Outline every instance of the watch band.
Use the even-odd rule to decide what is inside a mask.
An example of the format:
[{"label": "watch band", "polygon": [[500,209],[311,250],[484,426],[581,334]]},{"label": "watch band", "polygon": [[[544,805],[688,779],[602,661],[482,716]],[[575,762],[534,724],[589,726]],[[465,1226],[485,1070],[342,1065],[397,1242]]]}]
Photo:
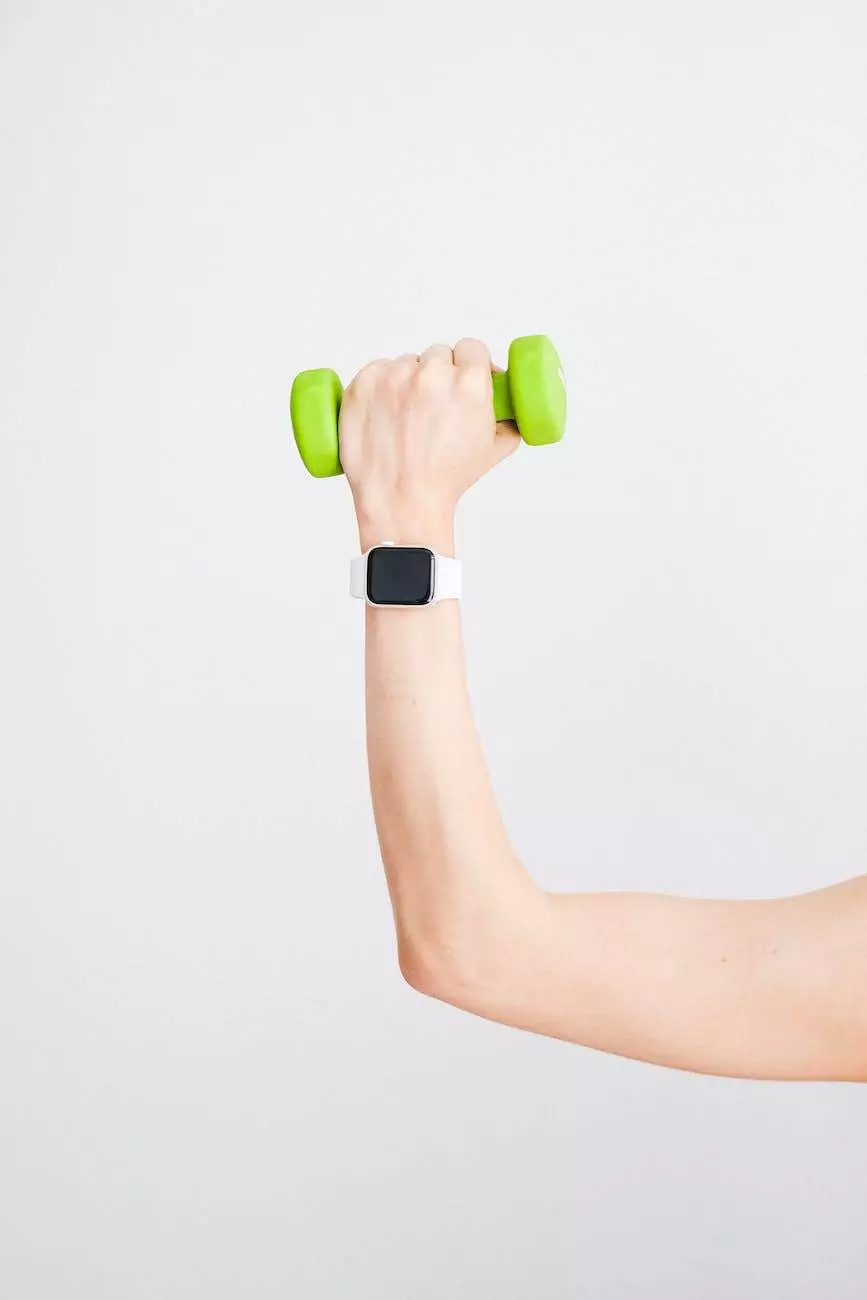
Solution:
[{"label": "watch band", "polygon": [[350,597],[366,599],[366,581],[368,552],[352,559],[350,563]]},{"label": "watch band", "polygon": [[[459,599],[461,595],[461,562],[455,558],[432,552],[434,559],[434,585],[430,604],[445,599]],[[367,575],[368,551],[350,561],[350,597],[367,600]],[[394,545],[394,543],[384,542],[380,546]]]},{"label": "watch band", "polygon": [[462,586],[462,569],[461,562],[454,557],[440,555],[435,552],[435,566],[434,591],[432,603],[445,599],[460,599]]}]

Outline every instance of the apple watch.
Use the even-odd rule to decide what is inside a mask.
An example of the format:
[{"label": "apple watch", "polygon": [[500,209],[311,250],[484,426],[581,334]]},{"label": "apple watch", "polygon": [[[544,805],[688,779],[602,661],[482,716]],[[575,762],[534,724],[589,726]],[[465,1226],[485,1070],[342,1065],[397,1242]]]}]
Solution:
[{"label": "apple watch", "polygon": [[407,547],[385,542],[372,548],[350,562],[350,594],[373,606],[421,607],[446,599],[459,599],[461,592],[461,564],[456,558],[440,555],[426,547]]}]

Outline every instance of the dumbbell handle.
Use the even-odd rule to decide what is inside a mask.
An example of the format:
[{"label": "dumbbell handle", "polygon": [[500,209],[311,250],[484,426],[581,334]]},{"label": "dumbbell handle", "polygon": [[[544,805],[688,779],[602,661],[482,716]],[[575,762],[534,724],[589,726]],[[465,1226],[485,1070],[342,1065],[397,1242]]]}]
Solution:
[{"label": "dumbbell handle", "polygon": [[515,420],[508,374],[507,372],[493,372],[492,376],[493,384],[493,403],[496,422]]}]

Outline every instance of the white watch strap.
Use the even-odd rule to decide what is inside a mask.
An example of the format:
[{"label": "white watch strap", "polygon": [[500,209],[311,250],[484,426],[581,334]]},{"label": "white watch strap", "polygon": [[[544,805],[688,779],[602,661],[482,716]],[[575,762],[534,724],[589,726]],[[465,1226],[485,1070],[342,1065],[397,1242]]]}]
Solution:
[{"label": "white watch strap", "polygon": [[443,556],[435,553],[435,586],[433,600],[438,601],[444,599],[459,599],[461,595],[462,573],[460,561],[453,557]]},{"label": "white watch strap", "polygon": [[[431,604],[443,599],[459,599],[461,595],[461,562],[455,558],[434,553],[435,567],[434,590]],[[367,588],[367,572],[368,552],[352,559],[350,563],[350,596],[366,600]],[[393,545],[386,542],[379,545]]]},{"label": "white watch strap", "polygon": [[367,560],[368,552],[352,559],[350,565],[350,596],[357,598],[366,598],[366,590]]}]

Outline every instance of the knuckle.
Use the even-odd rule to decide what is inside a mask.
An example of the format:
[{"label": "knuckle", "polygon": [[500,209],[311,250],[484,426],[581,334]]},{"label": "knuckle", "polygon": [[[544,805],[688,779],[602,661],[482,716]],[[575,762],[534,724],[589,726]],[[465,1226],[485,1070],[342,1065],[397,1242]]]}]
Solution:
[{"label": "knuckle", "polygon": [[490,371],[482,365],[462,367],[458,376],[458,382],[463,389],[470,392],[484,392],[491,387]]},{"label": "knuckle", "polygon": [[448,372],[453,368],[447,365],[440,357],[427,357],[419,364],[415,377],[416,386],[426,391],[434,389],[444,383]]},{"label": "knuckle", "polygon": [[381,373],[380,380],[383,388],[392,393],[399,391],[403,387],[406,376],[406,367],[400,363],[393,362],[388,364]]},{"label": "knuckle", "polygon": [[349,387],[357,391],[367,392],[375,386],[379,376],[389,363],[383,360],[375,360],[365,365],[357,374]]}]

